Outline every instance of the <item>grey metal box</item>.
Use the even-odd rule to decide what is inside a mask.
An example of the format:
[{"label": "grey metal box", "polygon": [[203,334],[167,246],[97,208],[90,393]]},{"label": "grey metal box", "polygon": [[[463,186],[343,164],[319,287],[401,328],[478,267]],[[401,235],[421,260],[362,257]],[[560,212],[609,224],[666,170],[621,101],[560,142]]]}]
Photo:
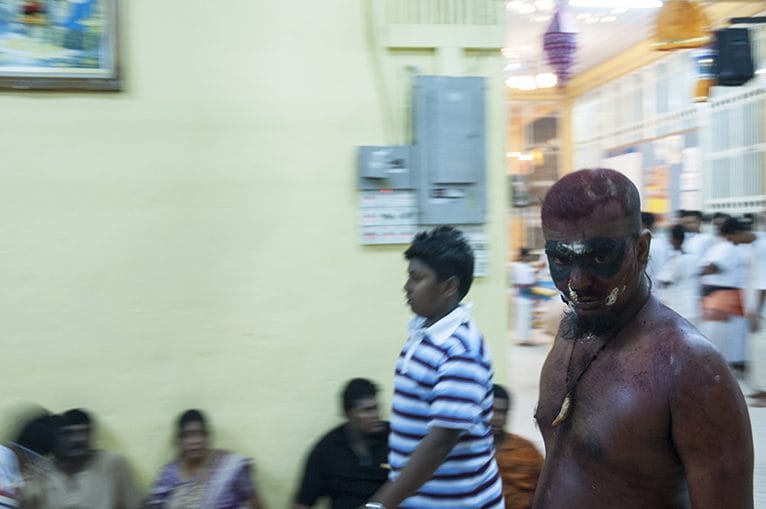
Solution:
[{"label": "grey metal box", "polygon": [[387,146],[358,146],[358,169],[359,181],[358,185],[360,190],[397,189],[414,189],[415,183],[413,176],[411,160],[411,145],[391,145]]},{"label": "grey metal box", "polygon": [[485,78],[472,77],[417,76],[414,85],[414,129],[413,162],[418,174],[418,201],[421,224],[477,224],[486,222],[486,145]]}]

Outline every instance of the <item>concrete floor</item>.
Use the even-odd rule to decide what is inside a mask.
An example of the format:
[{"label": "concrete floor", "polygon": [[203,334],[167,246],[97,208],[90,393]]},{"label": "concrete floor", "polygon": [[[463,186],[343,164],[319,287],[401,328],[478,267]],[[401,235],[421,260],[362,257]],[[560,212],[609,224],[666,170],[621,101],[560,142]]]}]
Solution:
[{"label": "concrete floor", "polygon": [[[510,354],[508,360],[508,375],[507,385],[512,392],[515,399],[509,425],[511,431],[527,438],[539,446],[539,451],[544,452],[542,438],[536,428],[533,417],[538,395],[539,375],[550,345],[550,338],[537,331],[534,338],[539,344],[535,346],[520,346],[513,342],[513,334],[509,333]],[[754,480],[756,509],[766,509],[766,408],[749,407],[755,448],[755,473]],[[752,391],[745,383],[741,382],[743,393],[748,394]]]}]

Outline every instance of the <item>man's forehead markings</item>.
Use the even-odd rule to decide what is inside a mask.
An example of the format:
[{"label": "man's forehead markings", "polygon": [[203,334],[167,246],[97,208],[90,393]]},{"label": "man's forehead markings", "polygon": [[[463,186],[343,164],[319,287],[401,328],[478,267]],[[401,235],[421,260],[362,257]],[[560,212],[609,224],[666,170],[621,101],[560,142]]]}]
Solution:
[{"label": "man's forehead markings", "polygon": [[576,241],[569,243],[561,241],[554,241],[556,249],[564,249],[572,252],[577,255],[580,255],[588,251],[588,247],[586,243],[582,241]]}]

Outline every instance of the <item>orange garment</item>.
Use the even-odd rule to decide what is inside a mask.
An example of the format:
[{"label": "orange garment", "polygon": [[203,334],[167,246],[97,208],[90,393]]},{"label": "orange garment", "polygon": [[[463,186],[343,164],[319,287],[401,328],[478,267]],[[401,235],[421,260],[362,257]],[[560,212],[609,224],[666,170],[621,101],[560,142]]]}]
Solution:
[{"label": "orange garment", "polygon": [[507,433],[502,443],[497,446],[496,457],[502,480],[506,509],[527,509],[531,508],[538,479],[543,463],[543,457],[529,441],[517,435]]},{"label": "orange garment", "polygon": [[728,321],[729,316],[745,316],[741,292],[735,289],[721,289],[714,291],[702,299],[703,319],[709,321]]}]

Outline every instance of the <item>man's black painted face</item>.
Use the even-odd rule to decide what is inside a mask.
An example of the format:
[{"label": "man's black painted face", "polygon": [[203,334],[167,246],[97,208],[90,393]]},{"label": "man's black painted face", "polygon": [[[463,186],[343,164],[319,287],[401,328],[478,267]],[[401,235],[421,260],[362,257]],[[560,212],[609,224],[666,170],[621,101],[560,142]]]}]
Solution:
[{"label": "man's black painted face", "polygon": [[582,241],[568,242],[557,240],[546,241],[545,251],[548,256],[551,274],[554,281],[562,282],[570,278],[573,269],[578,267],[601,279],[608,279],[613,277],[619,272],[624,260],[626,240],[633,236],[617,240],[612,238],[598,237]]}]

